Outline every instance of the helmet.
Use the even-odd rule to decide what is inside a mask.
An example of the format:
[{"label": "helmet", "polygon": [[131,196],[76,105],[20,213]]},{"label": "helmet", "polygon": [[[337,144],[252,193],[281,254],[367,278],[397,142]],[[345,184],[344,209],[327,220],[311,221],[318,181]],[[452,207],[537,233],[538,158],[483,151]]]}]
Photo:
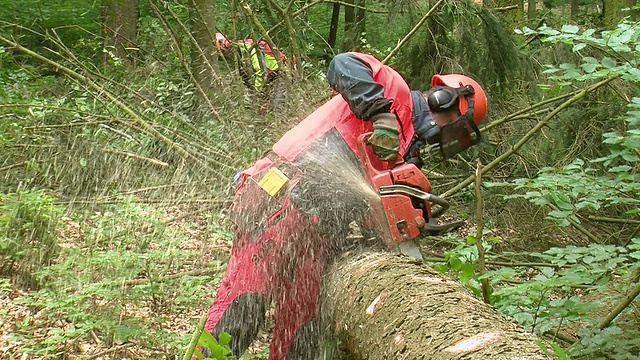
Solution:
[{"label": "helmet", "polygon": [[215,44],[218,49],[226,49],[230,48],[230,43],[226,36],[220,32],[216,32],[218,33],[215,33]]},{"label": "helmet", "polygon": [[[472,114],[473,121],[476,125],[481,123],[485,118],[487,111],[487,100],[485,92],[481,86],[474,80],[467,76],[459,74],[434,74],[431,80],[431,86],[437,88],[429,93],[428,100],[431,111],[445,110],[457,103],[461,115],[465,115],[470,109],[474,112]],[[438,88],[445,90],[444,92],[438,91]]]},{"label": "helmet", "polygon": [[[429,110],[434,116],[441,112],[447,121],[438,123],[438,121],[433,122],[434,128],[426,133],[426,141],[431,148],[438,148],[442,159],[446,159],[479,142],[481,137],[481,133],[477,125],[485,119],[487,111],[487,101],[485,93],[481,86],[474,80],[464,75],[458,74],[449,74],[443,75],[437,74],[432,77],[431,83],[432,87],[424,96],[429,106]],[[454,114],[451,110],[458,110],[460,114]],[[457,115],[457,119],[450,117]]]}]

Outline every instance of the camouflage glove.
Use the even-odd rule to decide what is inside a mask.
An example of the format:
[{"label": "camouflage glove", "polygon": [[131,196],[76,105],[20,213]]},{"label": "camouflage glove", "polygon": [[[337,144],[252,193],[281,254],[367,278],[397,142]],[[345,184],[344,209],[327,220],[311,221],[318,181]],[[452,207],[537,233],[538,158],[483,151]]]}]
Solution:
[{"label": "camouflage glove", "polygon": [[396,158],[399,154],[399,133],[396,121],[396,115],[389,113],[380,113],[372,117],[371,120],[373,124],[373,135],[367,140],[367,144],[371,145],[374,152],[381,161],[390,161]]}]

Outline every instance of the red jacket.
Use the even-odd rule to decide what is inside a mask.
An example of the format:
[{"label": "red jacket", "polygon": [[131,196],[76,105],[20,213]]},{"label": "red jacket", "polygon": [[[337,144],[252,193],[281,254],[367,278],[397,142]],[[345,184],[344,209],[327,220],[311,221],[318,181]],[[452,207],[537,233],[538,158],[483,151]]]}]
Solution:
[{"label": "red jacket", "polygon": [[[383,64],[373,56],[360,53],[351,52],[337,55],[332,62],[333,68],[339,70],[332,73],[332,67],[330,67],[328,76],[331,86],[340,93],[327,102],[290,130],[271,148],[274,153],[292,162],[312,144],[330,130],[335,129],[355,153],[358,135],[372,131],[372,123],[363,117],[375,115],[368,110],[375,108],[376,101],[387,99],[391,101],[390,108],[384,110],[396,114],[400,133],[400,155],[404,157],[406,151],[414,139],[413,112],[413,103],[412,92],[400,74],[390,67]],[[242,172],[242,176],[249,176],[269,166],[271,161],[265,158],[260,160],[252,167]],[[351,70],[354,66],[361,67],[354,72],[358,75],[352,76]],[[343,78],[347,85],[341,84]],[[358,86],[352,86],[356,80]],[[371,159],[378,159],[374,155]]]}]

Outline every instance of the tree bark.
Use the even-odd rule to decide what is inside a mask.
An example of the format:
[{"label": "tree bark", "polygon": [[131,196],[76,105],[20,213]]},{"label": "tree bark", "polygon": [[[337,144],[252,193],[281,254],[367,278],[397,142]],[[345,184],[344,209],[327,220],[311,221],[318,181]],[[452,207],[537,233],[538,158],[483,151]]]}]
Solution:
[{"label": "tree bark", "polygon": [[324,287],[323,306],[350,352],[357,359],[481,359],[549,359],[535,342],[536,336],[526,332],[510,318],[500,314],[494,309],[477,298],[457,281],[446,278],[425,265],[419,264],[409,258],[387,253],[366,253],[355,258],[353,254],[345,254],[335,261],[327,273]]},{"label": "tree bark", "polygon": [[189,3],[191,32],[198,46],[192,44],[191,49],[191,65],[194,76],[206,94],[210,96],[214,82],[214,75],[211,71],[211,67],[207,66],[207,61],[210,65],[215,66],[217,62],[217,52],[214,44],[215,22],[214,18],[215,12],[213,3],[206,0],[190,0]]},{"label": "tree bark", "polygon": [[607,27],[612,28],[616,27],[619,22],[626,16],[630,16],[634,17],[632,12],[623,12],[622,9],[634,7],[636,0],[603,0],[604,25]]},{"label": "tree bark", "polygon": [[537,21],[536,17],[537,9],[536,9],[538,1],[536,0],[528,0],[527,13],[527,20],[530,26],[534,26],[535,25]]},{"label": "tree bark", "polygon": [[355,0],[345,0],[346,4],[344,8],[344,29],[342,43],[342,51],[345,52],[355,50],[355,46],[356,42],[355,37],[355,27],[356,20],[354,4],[355,4]]},{"label": "tree bark", "polygon": [[137,30],[138,8],[138,0],[103,0],[101,8],[101,26],[103,38],[103,63],[110,64],[109,60],[120,60],[125,68],[135,66],[135,52],[131,49],[135,48]]},{"label": "tree bark", "polygon": [[578,11],[579,9],[579,1],[577,0],[570,0],[570,17],[572,20],[576,20]]},{"label": "tree bark", "polygon": [[331,21],[330,26],[330,30],[328,40],[328,44],[331,49],[335,48],[337,36],[338,24],[339,22],[340,4],[336,2],[333,4]]}]

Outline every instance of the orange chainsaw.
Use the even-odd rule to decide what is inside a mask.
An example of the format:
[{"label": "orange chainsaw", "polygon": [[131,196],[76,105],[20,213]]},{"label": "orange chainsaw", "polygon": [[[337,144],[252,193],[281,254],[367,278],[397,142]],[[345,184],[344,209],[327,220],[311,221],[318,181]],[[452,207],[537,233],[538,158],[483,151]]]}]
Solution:
[{"label": "orange chainsaw", "polygon": [[[365,176],[374,190],[379,196],[380,204],[372,206],[375,224],[378,235],[388,250],[397,250],[402,254],[423,260],[422,254],[417,240],[420,235],[431,235],[444,233],[460,226],[463,221],[457,221],[439,224],[438,218],[449,208],[449,203],[441,197],[431,194],[431,186],[429,180],[415,164],[403,162],[393,164],[387,169],[380,169],[374,166],[366,146],[366,141],[373,133],[367,133],[359,136],[357,144],[357,153],[363,168]],[[433,203],[437,208],[432,208]]]}]

